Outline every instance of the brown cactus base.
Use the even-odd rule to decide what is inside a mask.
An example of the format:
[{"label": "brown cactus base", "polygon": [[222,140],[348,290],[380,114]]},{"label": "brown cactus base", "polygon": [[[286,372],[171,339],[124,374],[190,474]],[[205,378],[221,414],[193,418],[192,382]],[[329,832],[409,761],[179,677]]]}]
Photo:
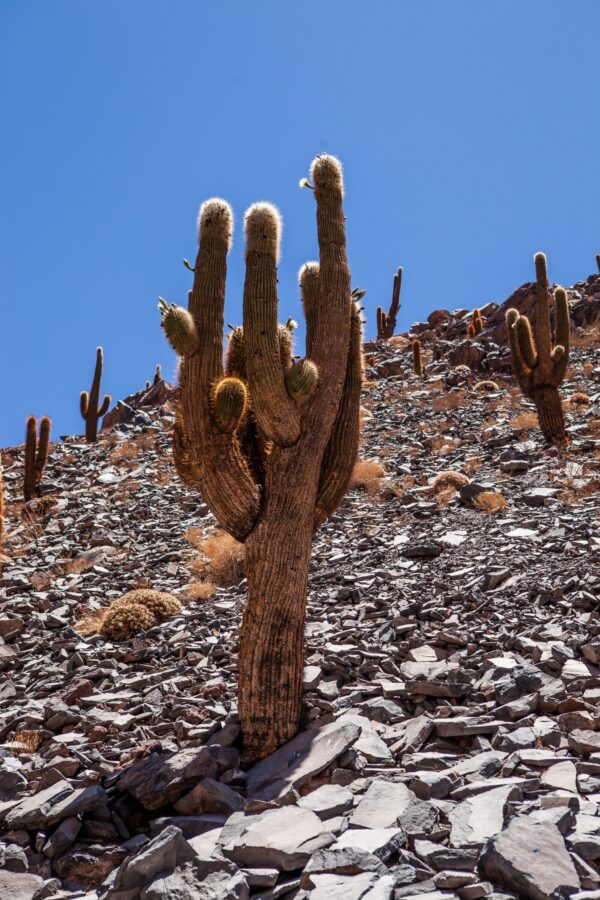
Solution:
[{"label": "brown cactus base", "polygon": [[565,423],[560,395],[556,387],[545,386],[536,389],[532,397],[536,406],[540,427],[547,441],[558,446],[566,445],[567,441]]}]

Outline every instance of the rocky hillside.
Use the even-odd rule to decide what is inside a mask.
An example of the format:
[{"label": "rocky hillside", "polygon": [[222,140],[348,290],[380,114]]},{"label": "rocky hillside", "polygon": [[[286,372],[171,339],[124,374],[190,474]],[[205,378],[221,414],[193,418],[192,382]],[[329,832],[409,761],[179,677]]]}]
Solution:
[{"label": "rocky hillside", "polygon": [[[427,377],[415,377],[405,335],[383,344],[367,344],[364,441],[354,487],[315,539],[308,608],[304,730],[289,744],[246,772],[240,765],[235,701],[237,632],[245,596],[244,580],[213,586],[200,578],[202,538],[217,527],[205,506],[175,475],[170,452],[174,389],[162,382],[121,402],[108,414],[97,445],[72,436],[52,447],[39,499],[22,503],[23,448],[3,450],[8,508],[6,554],[0,578],[0,897],[24,899],[81,897],[120,900],[306,898],[352,900],[600,897],[600,420],[600,365],[597,360],[600,275],[571,288],[574,346],[569,377],[562,390],[572,446],[563,457],[543,444],[533,410],[512,383],[501,307],[482,307],[487,327],[476,340],[464,339],[470,311],[437,311],[411,331],[422,339]],[[142,586],[172,592],[183,602],[182,614],[123,643],[109,643],[93,632],[94,613],[125,592]],[[530,310],[532,289],[526,284],[506,304]],[[435,477],[448,470],[463,474],[460,482]],[[204,567],[215,582],[224,580],[207,559]],[[236,550],[223,544],[220,558]]]}]

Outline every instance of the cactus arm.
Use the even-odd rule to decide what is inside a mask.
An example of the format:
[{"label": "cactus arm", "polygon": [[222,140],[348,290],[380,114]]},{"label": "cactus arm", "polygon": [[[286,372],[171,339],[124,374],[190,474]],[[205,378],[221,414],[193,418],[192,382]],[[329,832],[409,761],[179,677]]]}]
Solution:
[{"label": "cactus arm", "polygon": [[288,368],[285,373],[285,381],[288,394],[297,404],[302,405],[309,400],[316,387],[318,380],[318,370],[314,363],[308,359],[303,359]]},{"label": "cactus arm", "polygon": [[526,369],[521,353],[516,326],[519,319],[519,312],[515,309],[509,309],[506,314],[506,318],[507,332],[514,374],[524,395],[528,397],[531,392],[531,371]]},{"label": "cactus arm", "polygon": [[311,357],[315,330],[315,324],[319,298],[319,263],[311,261],[304,264],[301,268],[299,274],[299,281],[301,296],[306,324],[306,353],[307,357]]},{"label": "cactus arm", "polygon": [[347,491],[358,453],[360,434],[360,395],[362,387],[364,366],[362,342],[362,321],[358,305],[354,304],[351,325],[350,343],[346,375],[342,397],[327,447],[322,461],[315,515],[315,527],[317,527],[335,511]]},{"label": "cactus arm", "polygon": [[36,428],[36,420],[34,416],[30,416],[27,420],[26,429],[25,454],[24,479],[24,498],[26,502],[33,498],[35,491],[35,474],[36,452],[37,439]]},{"label": "cactus arm", "polygon": [[80,395],[80,412],[83,419],[86,420],[87,418],[89,406],[89,399],[87,391],[82,391]]},{"label": "cactus arm", "polygon": [[95,440],[97,426],[97,412],[99,401],[100,388],[103,366],[103,351],[102,347],[98,347],[96,351],[96,361],[92,383],[89,395],[88,412],[87,420],[88,426],[93,419],[94,437]]},{"label": "cactus arm", "polygon": [[246,413],[248,402],[247,390],[243,381],[235,377],[226,377],[215,385],[213,395],[213,416],[218,429],[225,433],[231,433],[235,431]]},{"label": "cactus arm", "polygon": [[277,210],[269,204],[259,203],[250,207],[245,218],[246,252],[246,275],[244,287],[243,316],[249,389],[252,399],[252,409],[260,431],[265,438],[282,447],[292,446],[300,436],[300,423],[298,411],[286,390],[281,360],[278,327],[277,267],[281,224]]},{"label": "cactus arm", "polygon": [[341,164],[332,156],[320,156],[314,160],[311,171],[317,210],[317,229],[320,254],[319,271],[319,290],[313,338],[310,357],[319,370],[319,383],[308,405],[307,429],[314,429],[315,439],[322,435],[328,440],[340,403],[348,360],[352,306],[350,276],[346,252],[345,219],[343,209],[343,180]]},{"label": "cactus arm", "polygon": [[546,256],[542,253],[536,253],[534,258],[536,273],[537,322],[536,336],[537,342],[538,361],[544,368],[550,364],[551,346],[551,337],[548,292],[548,281]]},{"label": "cactus arm", "polygon": [[46,416],[41,419],[38,445],[35,460],[35,479],[36,483],[40,481],[43,470],[47,462],[48,457],[51,425],[51,419]]},{"label": "cactus arm", "polygon": [[103,417],[108,411],[110,406],[111,400],[111,395],[104,395],[103,402],[97,413],[97,418],[99,419]]},{"label": "cactus arm", "polygon": [[[565,376],[569,361],[570,341],[570,331],[568,297],[564,288],[560,287],[555,290],[556,316],[556,346],[553,351],[552,356],[554,378],[557,385],[561,383]],[[564,349],[559,353],[560,347]]]},{"label": "cactus arm", "polygon": [[187,358],[181,372],[181,426],[174,440],[181,445],[174,449],[176,465],[187,472],[186,483],[192,481],[222,526],[238,540],[244,540],[254,526],[259,513],[259,496],[236,437],[219,431],[212,416],[211,404],[213,384],[221,380],[223,372],[222,349],[227,256],[231,242],[232,214],[228,204],[220,200],[210,200],[202,206],[199,219],[199,244],[189,311],[196,326],[197,352]]},{"label": "cactus arm", "polygon": [[519,354],[525,368],[531,370],[535,369],[538,364],[538,356],[531,328],[530,322],[527,316],[519,316],[514,326],[518,343]]}]

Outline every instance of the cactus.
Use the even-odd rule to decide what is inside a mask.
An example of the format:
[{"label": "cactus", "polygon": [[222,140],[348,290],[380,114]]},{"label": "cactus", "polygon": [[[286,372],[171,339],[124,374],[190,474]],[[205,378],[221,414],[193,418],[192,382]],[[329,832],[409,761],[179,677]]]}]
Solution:
[{"label": "cactus", "polygon": [[278,326],[277,267],[281,222],[276,208],[262,202],[251,207],[245,216],[246,266],[242,327],[230,331],[223,369],[222,345],[227,256],[232,238],[232,212],[226,201],[211,199],[200,208],[199,247],[188,311],[160,302],[163,328],[172,346],[180,352],[180,401],[176,415],[173,450],[177,471],[186,482],[200,492],[222,527],[245,546],[248,601],[241,630],[239,658],[239,709],[246,761],[264,757],[295,734],[300,723],[307,579],[314,529],[334,511],[346,491],[357,454],[360,427],[359,400],[362,377],[362,320],[357,302],[362,292],[351,293],[346,248],[342,171],[338,160],[328,155],[317,157],[311,166],[321,261],[305,264],[298,275],[306,323],[306,359],[292,362],[292,322]]},{"label": "cactus", "polygon": [[162,379],[162,375],[161,368],[160,364],[157,364],[155,373],[153,381],[153,385],[155,385],[159,383]]},{"label": "cactus", "polygon": [[471,320],[467,329],[468,338],[473,338],[480,334],[484,326],[484,321],[478,308],[473,310]]},{"label": "cactus", "polygon": [[596,254],[596,261],[599,274],[600,272],[600,253],[598,254]]},{"label": "cactus", "polygon": [[35,416],[30,416],[27,421],[26,431],[25,452],[24,487],[24,501],[30,501],[36,494],[41,477],[48,458],[51,423],[50,417],[43,417],[40,422],[39,441],[37,435],[37,422]]},{"label": "cactus", "polygon": [[528,318],[512,308],[506,312],[506,321],[514,373],[524,395],[535,403],[541,429],[547,441],[560,446],[566,442],[565,422],[558,388],[564,379],[569,359],[569,311],[566,291],[560,286],[553,292],[556,308],[556,345],[552,349],[552,340],[548,297],[549,291],[546,257],[543,253],[537,253],[534,258],[536,271],[537,324],[535,340]]},{"label": "cactus", "polygon": [[393,287],[391,304],[387,315],[381,307],[377,307],[377,340],[387,340],[393,336],[396,325],[397,314],[400,308],[400,293],[403,270],[400,266],[393,278]]},{"label": "cactus", "polygon": [[421,343],[419,339],[414,339],[412,342],[413,364],[414,373],[419,377],[423,376],[423,368],[421,348]]},{"label": "cactus", "polygon": [[103,351],[101,347],[98,347],[96,353],[96,364],[90,393],[83,391],[80,395],[80,409],[81,415],[86,423],[86,440],[94,443],[97,439],[97,433],[98,421],[105,415],[109,408],[111,401],[111,397],[105,394],[101,407],[98,407],[103,364]]}]

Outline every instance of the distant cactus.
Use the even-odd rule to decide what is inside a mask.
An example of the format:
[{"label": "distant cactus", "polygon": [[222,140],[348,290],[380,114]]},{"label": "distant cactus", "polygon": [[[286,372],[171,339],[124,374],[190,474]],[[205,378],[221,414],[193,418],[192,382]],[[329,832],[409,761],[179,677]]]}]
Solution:
[{"label": "distant cactus", "polygon": [[473,338],[480,334],[483,329],[484,323],[480,310],[477,308],[473,310],[472,317],[467,329],[467,333],[470,338]]},{"label": "distant cactus", "polygon": [[101,347],[98,347],[96,353],[96,362],[92,385],[89,395],[87,391],[83,391],[80,396],[80,409],[81,415],[86,423],[86,440],[89,442],[95,442],[97,438],[98,421],[107,413],[111,402],[111,397],[105,394],[101,407],[98,407],[103,364],[103,351]]},{"label": "distant cactus", "polygon": [[420,377],[423,375],[423,368],[421,347],[421,343],[419,339],[414,339],[412,342],[413,364],[414,373]]},{"label": "distant cactus", "polygon": [[596,254],[596,259],[597,267],[600,274],[600,254]]},{"label": "distant cactus", "polygon": [[26,431],[25,454],[24,487],[24,501],[30,501],[35,495],[45,466],[48,458],[51,424],[51,420],[48,416],[41,419],[39,433],[39,442],[37,435],[37,422],[35,416],[30,416],[27,421]]},{"label": "distant cactus", "polygon": [[153,382],[154,385],[158,384],[162,379],[161,367],[160,364],[157,364]]},{"label": "distant cactus", "polygon": [[396,325],[397,315],[400,308],[400,293],[403,270],[400,266],[393,278],[393,287],[391,304],[387,315],[381,307],[377,307],[377,340],[387,340],[393,336]]},{"label": "distant cactus", "polygon": [[523,394],[535,403],[541,429],[547,441],[559,445],[564,444],[566,440],[565,422],[558,388],[564,379],[569,359],[569,309],[566,291],[560,286],[553,292],[556,308],[556,344],[553,349],[548,298],[549,292],[546,257],[543,253],[537,253],[534,258],[536,271],[537,326],[535,340],[529,319],[513,308],[506,312],[506,322],[514,372]]},{"label": "distant cactus", "polygon": [[300,723],[307,579],[314,531],[336,508],[347,489],[357,454],[360,428],[359,397],[363,377],[360,292],[352,292],[347,260],[341,165],[333,156],[316,157],[311,172],[316,203],[320,261],[305,264],[298,275],[306,323],[306,359],[292,361],[292,322],[278,326],[277,266],[281,225],[278,210],[266,203],[254,204],[245,215],[246,265],[242,328],[233,328],[228,338],[224,369],[222,349],[227,256],[232,238],[233,219],[229,204],[216,198],[202,205],[199,218],[199,247],[188,311],[160,300],[163,330],[179,356],[181,398],[174,427],[174,458],[179,475],[200,493],[223,528],[244,545],[248,598],[240,635],[238,704],[246,761],[266,756],[295,734]]}]

